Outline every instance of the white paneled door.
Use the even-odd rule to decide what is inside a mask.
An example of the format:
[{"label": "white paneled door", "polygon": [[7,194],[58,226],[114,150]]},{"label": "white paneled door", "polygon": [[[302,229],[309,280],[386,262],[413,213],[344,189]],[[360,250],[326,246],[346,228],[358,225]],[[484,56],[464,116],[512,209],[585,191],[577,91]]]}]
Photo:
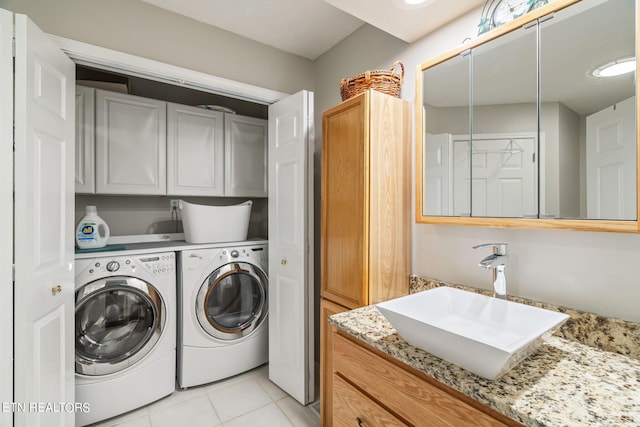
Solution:
[{"label": "white paneled door", "polygon": [[586,142],[587,152],[586,156],[587,182],[587,215],[588,219],[635,220],[637,208],[636,193],[636,145],[635,112],[636,98],[632,97],[593,114],[587,117],[586,122],[587,135]]},{"label": "white paneled door", "polygon": [[[0,402],[13,402],[13,282],[12,278],[13,248],[13,241],[11,237],[13,233],[13,56],[12,51],[13,29],[13,14],[0,8],[0,164],[0,207],[0,237],[0,312]],[[13,415],[11,411],[0,411],[0,426],[9,426],[13,425]]]},{"label": "white paneled door", "polygon": [[73,426],[74,382],[73,352],[74,314],[73,232],[74,172],[75,65],[27,16],[16,14],[14,18],[15,32],[15,67],[14,88],[15,92],[14,181],[15,214],[13,232],[15,259],[14,298],[14,388],[13,403],[26,405],[14,411],[14,426]]},{"label": "white paneled door", "polygon": [[313,163],[313,93],[303,91],[269,106],[269,113],[269,314],[269,378],[299,402],[305,404],[314,400],[314,364],[313,289],[313,191],[312,167]]},{"label": "white paneled door", "polygon": [[450,205],[450,191],[452,166],[451,165],[450,152],[452,145],[452,134],[427,134],[425,140],[425,152],[423,162],[425,166],[423,170],[425,174],[424,179],[424,188],[422,212],[427,215],[445,216],[451,215],[452,209]]},{"label": "white paneled door", "polygon": [[468,136],[453,136],[453,188],[453,215],[458,216],[503,217],[529,217],[538,215],[537,172],[537,139],[535,133],[520,133],[516,134],[475,134],[470,147]]}]

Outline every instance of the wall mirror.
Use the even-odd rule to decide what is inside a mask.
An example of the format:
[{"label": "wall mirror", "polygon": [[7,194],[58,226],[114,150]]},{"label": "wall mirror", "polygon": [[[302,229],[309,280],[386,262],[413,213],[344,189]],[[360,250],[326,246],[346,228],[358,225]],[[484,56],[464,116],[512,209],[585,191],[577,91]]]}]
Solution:
[{"label": "wall mirror", "polygon": [[[556,0],[443,55],[421,65],[417,74],[416,107],[417,138],[416,222],[506,227],[573,229],[638,232],[638,131],[636,39],[637,0]],[[604,65],[629,66],[630,71],[614,76],[605,77]]]}]

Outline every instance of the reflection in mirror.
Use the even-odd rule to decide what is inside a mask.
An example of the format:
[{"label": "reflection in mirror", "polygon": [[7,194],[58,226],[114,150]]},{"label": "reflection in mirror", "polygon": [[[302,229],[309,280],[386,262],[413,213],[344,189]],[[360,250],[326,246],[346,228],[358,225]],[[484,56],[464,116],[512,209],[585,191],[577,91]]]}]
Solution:
[{"label": "reflection in mirror", "polygon": [[[537,78],[536,65],[537,26],[518,29],[482,45],[472,50],[472,102],[471,173],[472,177],[471,206],[471,217],[537,217],[538,213],[537,120]],[[461,143],[460,138],[469,140],[468,136],[453,137]]]},{"label": "reflection in mirror", "polygon": [[[506,218],[613,220],[581,223],[576,221],[538,222],[539,227],[638,231],[638,160],[636,94],[636,0],[562,0],[538,9],[539,24],[521,26],[526,20],[514,24],[469,44],[464,56],[462,45],[452,57],[443,56],[423,65],[419,104],[422,108],[421,132],[418,218],[419,222],[479,224],[536,227],[534,221],[511,221]],[[630,58],[632,71],[613,77],[597,77],[600,66]],[[445,219],[470,216],[480,218],[474,222],[471,218]]]},{"label": "reflection in mirror", "polygon": [[[451,58],[423,72],[423,98],[422,111],[424,135],[423,166],[424,175],[423,180],[422,211],[427,215],[446,216],[453,215],[458,216],[468,212],[469,189],[468,185],[470,174],[467,157],[466,166],[463,159],[454,157],[453,148],[453,135],[469,135],[470,123],[469,105],[470,101],[470,64],[468,52]],[[455,188],[451,185],[455,175],[459,181],[467,184],[462,189]],[[468,147],[460,149],[468,151]]]},{"label": "reflection in mirror", "polygon": [[[635,75],[635,0],[585,0],[575,5],[557,12],[553,18],[540,24],[541,115],[540,128],[541,140],[546,141],[543,161],[544,171],[541,175],[541,212],[543,217],[633,220],[637,218],[637,181]],[[625,58],[632,58],[632,71],[614,77],[595,77],[597,67]]]}]

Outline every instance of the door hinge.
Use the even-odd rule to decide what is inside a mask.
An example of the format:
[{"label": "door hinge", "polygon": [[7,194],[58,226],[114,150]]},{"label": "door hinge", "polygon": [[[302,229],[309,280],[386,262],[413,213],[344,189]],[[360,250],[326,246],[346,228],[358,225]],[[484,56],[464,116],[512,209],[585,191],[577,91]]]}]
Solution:
[{"label": "door hinge", "polygon": [[16,56],[16,41],[15,36],[12,40],[12,55],[14,59]]},{"label": "door hinge", "polygon": [[539,17],[539,22],[542,23],[546,21],[554,18],[556,14],[552,13],[551,14],[544,16],[540,18]]},{"label": "door hinge", "polygon": [[12,281],[15,282],[15,264],[12,264]]}]

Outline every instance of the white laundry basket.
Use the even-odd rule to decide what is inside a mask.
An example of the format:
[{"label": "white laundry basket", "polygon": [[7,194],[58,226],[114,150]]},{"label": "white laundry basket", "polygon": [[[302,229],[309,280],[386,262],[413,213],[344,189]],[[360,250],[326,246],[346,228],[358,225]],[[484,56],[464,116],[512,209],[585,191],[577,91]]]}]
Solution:
[{"label": "white laundry basket", "polygon": [[251,200],[236,205],[224,206],[216,206],[202,205],[190,203],[180,200],[179,207],[182,213],[182,219],[185,237],[185,241],[189,243],[206,243],[240,241],[246,240],[247,236],[252,203]]}]

